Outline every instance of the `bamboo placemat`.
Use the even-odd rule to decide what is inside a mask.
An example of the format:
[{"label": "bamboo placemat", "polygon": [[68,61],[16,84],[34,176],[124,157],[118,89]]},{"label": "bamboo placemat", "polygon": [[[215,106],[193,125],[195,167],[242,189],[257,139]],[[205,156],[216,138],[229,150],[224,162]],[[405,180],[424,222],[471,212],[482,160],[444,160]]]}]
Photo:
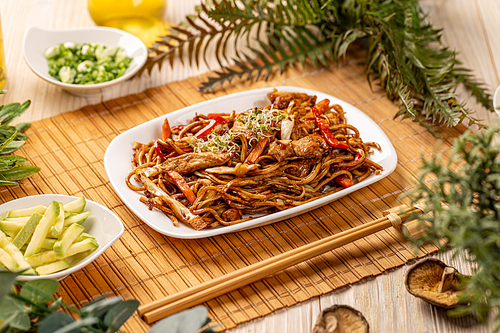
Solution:
[{"label": "bamboo placemat", "polygon": [[[196,88],[204,78],[193,78],[78,110],[33,123],[27,133],[30,138],[18,154],[30,158],[29,163],[41,167],[41,171],[22,186],[0,188],[0,200],[4,202],[20,197],[45,193],[55,193],[85,196],[110,208],[121,218],[126,228],[122,238],[90,265],[64,279],[61,283],[60,294],[66,302],[82,306],[92,299],[106,293],[136,298],[143,304],[310,242],[339,232],[381,217],[383,210],[399,205],[397,198],[400,194],[413,188],[422,156],[427,157],[433,155],[436,139],[423,128],[410,121],[392,120],[397,108],[377,86],[371,89],[367,83],[359,55],[352,53],[345,63],[318,70],[308,66],[299,71],[293,69],[266,82],[249,83],[241,82],[220,89],[214,94],[200,94]],[[260,228],[198,240],[184,240],[171,238],[158,233],[139,220],[121,201],[112,188],[105,174],[103,158],[107,146],[113,138],[127,129],[164,114],[211,98],[245,90],[278,85],[292,85],[316,90],[334,95],[356,106],[372,118],[386,133],[395,147],[398,155],[398,166],[390,176],[328,205],[294,218]],[[229,328],[250,320],[329,292],[402,265],[415,258],[414,250],[395,231],[388,229],[273,275],[263,280],[207,302],[211,318]],[[135,314],[122,329],[128,332],[145,332],[149,327]],[[448,138],[459,135],[457,128],[443,131],[444,139],[438,149],[446,159],[452,146]],[[423,256],[438,249],[427,245],[417,256]]]}]

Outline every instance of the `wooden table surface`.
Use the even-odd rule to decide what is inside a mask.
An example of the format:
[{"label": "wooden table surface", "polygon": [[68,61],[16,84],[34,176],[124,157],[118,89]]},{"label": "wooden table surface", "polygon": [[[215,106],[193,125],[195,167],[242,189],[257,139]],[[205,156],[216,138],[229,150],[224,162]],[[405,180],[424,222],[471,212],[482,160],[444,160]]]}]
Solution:
[{"label": "wooden table surface", "polygon": [[[193,68],[177,63],[174,70],[167,65],[160,71],[156,70],[150,75],[144,75],[107,91],[101,96],[86,98],[72,96],[39,78],[28,68],[22,56],[22,41],[25,30],[30,26],[51,29],[61,29],[94,25],[86,9],[86,0],[0,0],[0,10],[8,71],[9,92],[0,98],[0,104],[32,100],[32,105],[20,120],[25,121],[34,121],[92,104],[138,92],[169,82],[180,80],[206,72],[207,67]],[[280,332],[287,333],[310,332],[321,310],[335,304],[348,304],[361,311],[368,320],[372,332],[491,332],[492,328],[478,324],[471,318],[449,318],[444,310],[429,305],[409,295],[404,288],[403,279],[408,265],[377,277],[282,310],[232,329],[231,333],[256,332]],[[465,65],[473,70],[475,74],[483,80],[492,94],[500,82],[500,19],[500,0],[421,0],[421,4],[435,26],[444,28],[444,43],[461,52],[461,58]],[[192,11],[198,0],[177,1],[169,0],[165,18],[171,22],[176,22]],[[478,117],[491,124],[500,125],[499,117],[482,109],[472,100],[467,100],[467,106],[476,109]],[[437,255],[466,274],[471,272],[471,266],[459,258],[451,258],[450,253]]]}]

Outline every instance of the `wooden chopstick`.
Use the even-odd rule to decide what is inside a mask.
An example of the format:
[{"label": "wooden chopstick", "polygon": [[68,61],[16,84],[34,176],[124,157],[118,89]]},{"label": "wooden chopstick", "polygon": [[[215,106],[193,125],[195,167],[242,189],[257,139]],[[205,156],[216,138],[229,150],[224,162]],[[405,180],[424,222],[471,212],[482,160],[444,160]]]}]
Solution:
[{"label": "wooden chopstick", "polygon": [[[389,216],[381,218],[297,248],[240,269],[206,282],[144,305],[138,308],[139,315],[149,324],[176,312],[186,309],[261,279],[269,275],[342,246],[359,239],[390,227],[394,223]],[[396,214],[400,217],[399,223],[409,220],[409,213],[422,213],[422,208],[410,208],[399,206],[386,212]],[[400,215],[396,213],[404,212]]]}]

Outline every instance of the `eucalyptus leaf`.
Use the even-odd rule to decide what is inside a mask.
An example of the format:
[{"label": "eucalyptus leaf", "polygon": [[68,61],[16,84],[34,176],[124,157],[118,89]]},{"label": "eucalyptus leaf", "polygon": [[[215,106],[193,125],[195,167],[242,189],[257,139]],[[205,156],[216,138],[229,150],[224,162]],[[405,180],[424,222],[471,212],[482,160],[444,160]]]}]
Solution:
[{"label": "eucalyptus leaf", "polygon": [[161,320],[153,326],[148,333],[196,333],[211,320],[207,319],[208,311],[206,307],[202,306],[196,306],[196,307],[178,312],[178,313],[171,315]]},{"label": "eucalyptus leaf", "polygon": [[0,301],[8,294],[9,294],[11,290],[16,278],[18,274],[8,271],[0,270]]},{"label": "eucalyptus leaf", "polygon": [[63,302],[62,301],[62,297],[59,298],[53,302],[52,303],[49,307],[49,310],[53,311],[57,311],[59,309]]},{"label": "eucalyptus leaf", "polygon": [[17,311],[15,314],[14,318],[9,322],[9,326],[12,328],[17,329],[23,331],[28,331],[31,326],[31,321],[29,315],[25,312],[21,311]]},{"label": "eucalyptus leaf", "polygon": [[[61,312],[55,312],[44,318],[37,331],[37,333],[53,333],[60,329],[65,327],[73,323],[75,321],[68,314]],[[75,333],[79,330],[75,329],[70,332]]]},{"label": "eucalyptus leaf", "polygon": [[56,280],[48,279],[38,279],[40,280],[35,280],[25,283],[20,292],[20,296],[25,298],[36,304],[40,304],[45,303],[52,299],[53,295],[56,293],[59,288],[59,284]]},{"label": "eucalyptus leaf", "polygon": [[108,296],[107,294],[86,305],[80,309],[82,316],[89,316],[100,317],[104,315],[110,308],[119,303],[122,302],[122,298],[117,297],[105,298]]},{"label": "eucalyptus leaf", "polygon": [[126,300],[114,305],[115,306],[111,307],[104,317],[104,322],[110,327],[109,332],[115,332],[119,330],[119,329],[128,319],[136,311],[140,304],[137,300]]},{"label": "eucalyptus leaf", "polygon": [[24,304],[24,303],[7,295],[0,302],[0,320],[4,321],[8,319],[11,315],[20,312],[25,314],[26,308]]},{"label": "eucalyptus leaf", "polygon": [[[81,331],[79,329],[94,325],[98,323],[99,319],[94,317],[90,317],[77,321],[75,321],[65,326],[60,328],[52,333],[68,333],[77,332]],[[87,330],[83,330],[83,332],[89,331]]]}]

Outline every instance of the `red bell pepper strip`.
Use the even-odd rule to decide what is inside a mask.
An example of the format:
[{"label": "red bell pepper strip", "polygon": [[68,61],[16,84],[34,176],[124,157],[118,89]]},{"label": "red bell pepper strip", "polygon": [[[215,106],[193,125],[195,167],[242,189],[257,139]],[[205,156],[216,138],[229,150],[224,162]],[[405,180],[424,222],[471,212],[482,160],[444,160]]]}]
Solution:
[{"label": "red bell pepper strip", "polygon": [[173,151],[165,157],[168,159],[169,158],[175,157],[180,155],[177,151]]},{"label": "red bell pepper strip", "polygon": [[167,173],[184,195],[191,204],[196,200],[196,196],[195,195],[188,185],[184,178],[176,171],[169,171]]},{"label": "red bell pepper strip", "polygon": [[218,117],[229,116],[231,115],[228,113],[209,113],[208,115],[207,113],[207,118],[210,119],[214,119]]},{"label": "red bell pepper strip", "polygon": [[329,100],[325,99],[312,107],[312,112],[314,116],[316,124],[320,131],[323,137],[329,145],[335,148],[347,149],[350,147],[344,143],[337,140],[329,128],[329,124],[328,120],[323,117],[322,116],[326,110],[329,105]]},{"label": "red bell pepper strip", "polygon": [[261,138],[247,157],[245,161],[246,164],[254,164],[260,155],[262,154],[266,147],[268,142],[269,142],[269,137],[261,137]]},{"label": "red bell pepper strip", "polygon": [[173,127],[172,126],[171,131],[181,130],[185,128],[184,127],[187,125],[177,125]]},{"label": "red bell pepper strip", "polygon": [[215,118],[210,120],[209,124],[196,133],[195,136],[197,139],[203,138],[210,134],[215,127],[219,124],[225,123],[227,121],[223,118],[221,117],[217,117]]},{"label": "red bell pepper strip", "polygon": [[160,158],[161,162],[165,161],[166,159],[166,157],[161,150],[159,146],[158,141],[155,141],[154,145],[153,145],[157,154]]},{"label": "red bell pepper strip", "polygon": [[167,118],[166,117],[162,126],[162,139],[165,140],[166,140],[171,137],[171,129]]},{"label": "red bell pepper strip", "polygon": [[344,188],[346,188],[352,186],[353,186],[353,182],[347,175],[343,174],[335,178],[334,179],[335,182]]}]

